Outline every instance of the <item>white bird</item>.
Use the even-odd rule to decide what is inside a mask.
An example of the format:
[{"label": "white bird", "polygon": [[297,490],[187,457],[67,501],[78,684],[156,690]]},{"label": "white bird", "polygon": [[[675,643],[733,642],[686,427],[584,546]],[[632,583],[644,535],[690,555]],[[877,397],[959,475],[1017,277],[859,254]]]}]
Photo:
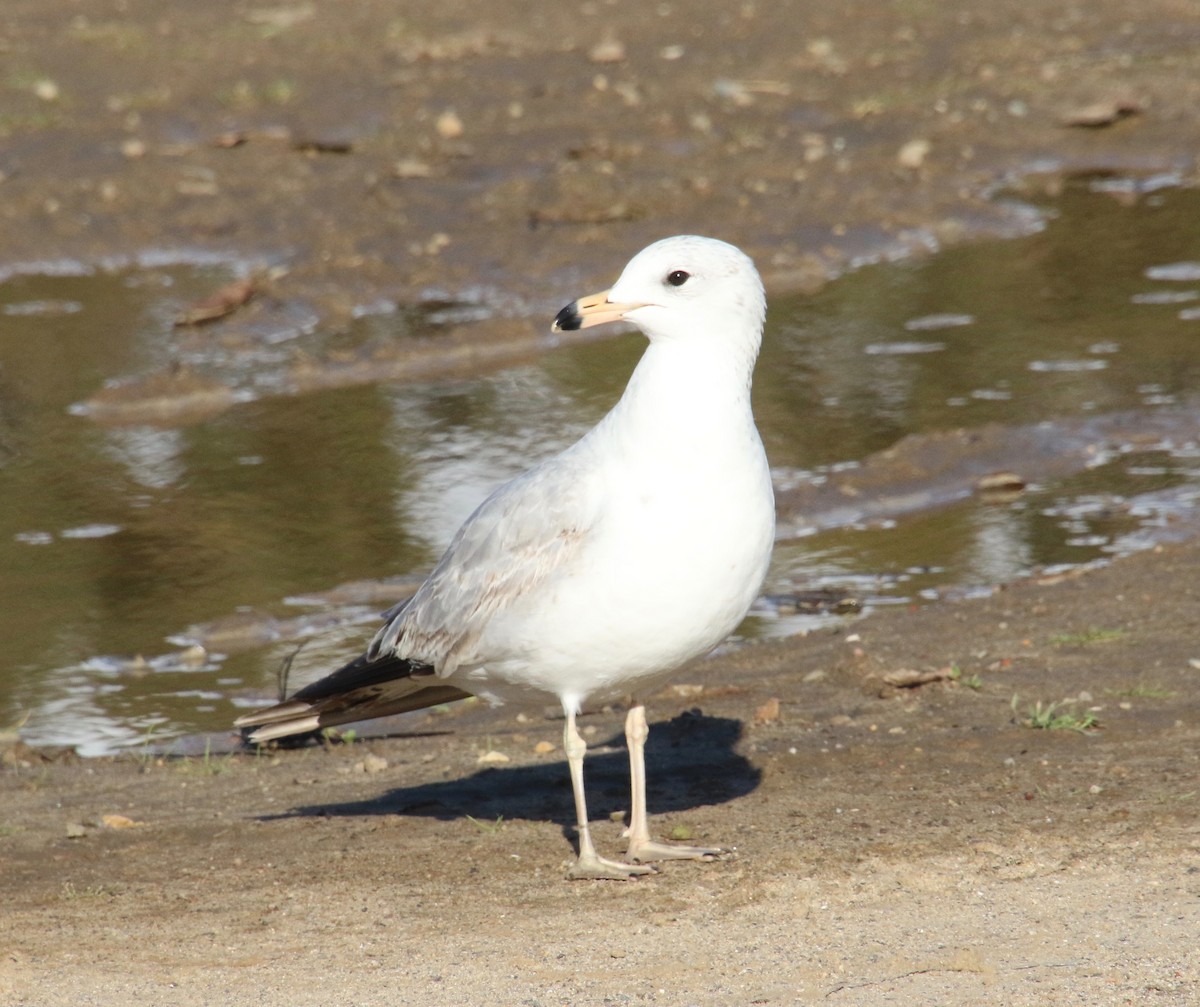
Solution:
[{"label": "white bird", "polygon": [[[579,299],[557,314],[554,330],[573,330],[623,319],[636,325],[650,341],[620,400],[598,425],[571,446],[495,490],[463,524],[435,568],[413,597],[384,614],[385,624],[362,656],[279,704],[238,719],[249,741],[258,743],[327,726],[404,712],[475,695],[496,704],[557,697],[566,715],[564,737],[578,820],[579,854],[567,877],[625,879],[652,871],[649,860],[714,858],[723,850],[661,843],[651,839],[646,814],[644,750],[648,729],[641,697],[687,660],[709,651],[739,624],[755,598],[767,572],[774,536],[774,501],[769,467],[751,410],[751,379],[766,316],[763,286],[751,259],[732,245],[702,236],[676,236],[656,242],[633,257],[611,290]],[[584,741],[575,725],[583,705],[633,696],[626,720],[632,791],[627,863],[599,858],[590,836],[583,781]]]}]

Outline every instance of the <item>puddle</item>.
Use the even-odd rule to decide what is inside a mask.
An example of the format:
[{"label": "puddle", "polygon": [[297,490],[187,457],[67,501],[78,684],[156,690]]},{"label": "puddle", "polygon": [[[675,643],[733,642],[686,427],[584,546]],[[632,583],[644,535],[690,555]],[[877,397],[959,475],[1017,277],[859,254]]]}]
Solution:
[{"label": "puddle", "polygon": [[[484,377],[403,385],[370,383],[292,395],[285,376],[296,344],[369,362],[374,348],[465,320],[454,302],[403,315],[366,309],[350,331],[332,336],[312,330],[301,307],[279,315],[267,300],[251,358],[225,329],[176,329],[179,306],[202,299],[246,267],[145,261],[91,275],[3,272],[0,282],[0,620],[7,660],[0,674],[0,727],[29,716],[22,735],[32,743],[77,745],[86,755],[228,725],[240,708],[260,701],[282,656],[307,639],[295,675],[314,674],[363,642],[381,609],[404,589],[369,582],[427,570],[459,523],[494,484],[564,445],[596,421],[619,394],[642,348],[638,335],[568,347]],[[1200,193],[1160,190],[1135,205],[1082,187],[1066,191],[1043,234],[961,249],[926,260],[864,268],[809,298],[774,299],[756,387],[756,409],[779,485],[784,529],[764,601],[742,629],[748,635],[794,633],[830,617],[796,614],[787,596],[823,587],[879,605],[977,591],[1016,577],[1093,563],[1191,528],[1200,494],[1200,415],[1193,391],[1200,383]],[[179,426],[105,425],[70,410],[115,376],[140,375],[179,361],[234,383],[238,405]],[[938,432],[991,425],[1036,433],[1047,458],[1058,443],[1078,453],[1074,463],[1056,467],[1022,446],[1004,467],[1029,485],[1017,496],[985,498],[971,490],[978,475],[966,464],[953,480],[927,471],[928,459],[944,457]],[[1127,438],[1141,423],[1153,436]]]}]

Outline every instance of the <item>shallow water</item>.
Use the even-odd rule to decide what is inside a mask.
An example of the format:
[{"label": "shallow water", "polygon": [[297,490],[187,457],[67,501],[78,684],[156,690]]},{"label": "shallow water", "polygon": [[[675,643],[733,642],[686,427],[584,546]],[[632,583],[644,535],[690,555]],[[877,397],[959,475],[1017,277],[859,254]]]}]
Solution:
[{"label": "shallow water", "polygon": [[[313,674],[361,644],[386,601],[368,593],[335,602],[311,596],[346,582],[417,573],[429,567],[460,521],[494,484],[568,442],[598,419],[619,394],[642,346],[638,335],[551,352],[537,362],[476,379],[413,386],[371,385],[292,397],[272,395],[272,367],[289,358],[285,347],[263,354],[240,383],[248,401],[214,418],[177,427],[104,427],[69,410],[112,377],[139,373],[181,355],[198,366],[230,367],[216,330],[173,330],[177,310],[240,271],[238,266],[145,265],[84,276],[13,275],[0,285],[0,624],[7,657],[0,672],[0,727],[28,718],[22,736],[35,743],[77,744],[86,754],[226,726],[238,710],[271,692],[275,670],[298,636],[312,637],[295,674]],[[1167,190],[1129,201],[1080,187],[1056,202],[1046,231],[1028,239],[963,248],[924,261],[863,268],[811,298],[775,299],[756,383],[756,411],[779,482],[823,478],[912,434],[993,422],[1013,425],[1122,410],[1194,410],[1200,363],[1200,193]],[[1130,455],[1116,446],[1085,470],[999,503],[971,499],[868,526],[836,527],[780,544],[767,590],[771,596],[827,585],[876,603],[978,589],[1040,569],[1086,563],[1137,547],[1194,519],[1200,486],[1200,449],[1186,439]],[[166,641],[186,642],[188,628],[240,612],[261,639],[189,655]],[[795,632],[813,623],[768,600],[742,630],[747,634]],[[407,337],[414,319],[374,315],[338,339],[348,342]]]}]

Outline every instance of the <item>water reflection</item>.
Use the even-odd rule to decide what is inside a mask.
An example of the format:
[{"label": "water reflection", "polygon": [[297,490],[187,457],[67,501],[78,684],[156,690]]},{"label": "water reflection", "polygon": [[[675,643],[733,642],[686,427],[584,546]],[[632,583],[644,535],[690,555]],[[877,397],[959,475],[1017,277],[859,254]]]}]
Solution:
[{"label": "water reflection", "polygon": [[[757,381],[759,410],[820,418],[806,425],[807,437],[791,430],[767,444],[773,463],[802,467],[880,451],[909,431],[997,422],[1027,421],[1084,411],[1112,411],[1141,404],[1140,386],[1158,385],[1159,402],[1185,396],[1197,387],[1200,371],[1195,332],[1170,300],[1189,273],[1177,264],[1195,263],[1200,255],[1197,195],[1189,192],[1158,193],[1131,207],[1081,188],[1069,190],[1056,205],[1058,219],[1043,233],[1017,242],[980,244],[923,261],[865,270],[842,279],[811,299],[772,307],[778,335],[766,342]],[[871,354],[871,349],[912,341],[906,321],[949,315],[973,321],[936,330],[940,351],[917,355]]]},{"label": "water reflection", "polygon": [[180,457],[185,444],[183,433],[175,429],[162,429],[147,427],[132,427],[109,430],[105,439],[106,453],[125,469],[131,482],[151,490],[162,490],[180,481],[186,471]]},{"label": "water reflection", "polygon": [[422,389],[393,389],[389,395],[391,417],[385,440],[394,455],[408,458],[412,476],[396,489],[395,513],[399,522],[422,531],[431,554],[444,548],[461,523],[497,485],[570,443],[594,422],[586,408],[578,407],[545,370],[522,366],[481,385],[477,381]]}]

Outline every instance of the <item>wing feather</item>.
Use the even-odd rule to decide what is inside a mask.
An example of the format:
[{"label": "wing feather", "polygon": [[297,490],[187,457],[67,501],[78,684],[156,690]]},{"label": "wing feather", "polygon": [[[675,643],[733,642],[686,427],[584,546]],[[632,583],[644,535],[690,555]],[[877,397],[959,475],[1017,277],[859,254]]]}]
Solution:
[{"label": "wing feather", "polygon": [[595,484],[579,461],[569,454],[559,456],[497,489],[466,521],[426,581],[408,603],[394,614],[373,640],[367,652],[369,659],[390,655],[415,660],[433,666],[439,676],[446,677],[459,667],[486,659],[477,646],[489,622],[538,591],[578,555],[597,514]]}]

